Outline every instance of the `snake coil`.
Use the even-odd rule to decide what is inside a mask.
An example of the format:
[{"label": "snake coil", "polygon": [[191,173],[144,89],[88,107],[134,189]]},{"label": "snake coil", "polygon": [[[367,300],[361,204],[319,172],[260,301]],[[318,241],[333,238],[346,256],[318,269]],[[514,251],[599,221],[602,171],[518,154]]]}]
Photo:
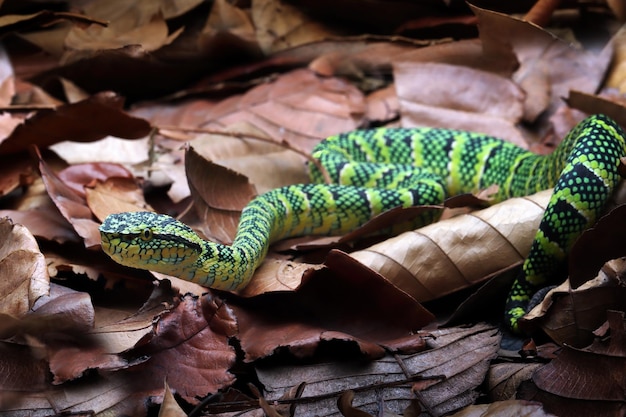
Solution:
[{"label": "snake coil", "polygon": [[[292,185],[272,190],[253,199],[242,212],[237,234],[231,247],[206,241],[197,236],[189,227],[168,216],[148,212],[115,214],[108,216],[100,227],[103,249],[115,261],[128,266],[161,272],[217,289],[237,290],[246,286],[273,241],[293,236],[343,234],[357,227],[378,214],[394,207],[439,204],[448,196],[480,190],[494,184],[500,186],[495,201],[526,195],[554,186],[554,191],[541,222],[520,276],[514,283],[508,298],[505,315],[509,325],[515,330],[531,295],[540,287],[564,278],[566,254],[579,234],[595,222],[620,179],[618,172],[621,157],[626,155],[624,132],[615,122],[602,114],[586,118],[573,129],[551,155],[540,156],[498,139],[481,134],[437,128],[394,129],[384,128],[355,131],[326,138],[315,148],[313,154],[327,170],[335,184],[322,184],[322,175],[313,165],[309,171],[313,184]],[[426,217],[417,220],[422,223],[434,220]]]}]

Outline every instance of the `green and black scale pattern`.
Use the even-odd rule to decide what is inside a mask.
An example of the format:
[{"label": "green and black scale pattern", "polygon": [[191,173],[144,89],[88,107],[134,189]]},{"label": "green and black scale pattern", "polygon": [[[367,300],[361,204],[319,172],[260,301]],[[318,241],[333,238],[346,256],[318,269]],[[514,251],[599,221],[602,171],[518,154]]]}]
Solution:
[{"label": "green and black scale pattern", "polygon": [[[532,293],[545,284],[564,278],[564,258],[577,236],[592,224],[604,207],[619,179],[618,171],[619,157],[626,155],[624,133],[616,123],[605,116],[597,115],[588,118],[575,127],[551,155],[540,156],[498,139],[481,134],[435,128],[361,130],[330,137],[320,143],[313,152],[338,185],[321,185],[322,175],[312,165],[310,178],[318,184],[293,185],[273,190],[257,197],[243,210],[236,238],[231,246],[204,241],[185,225],[167,216],[150,213],[121,213],[108,216],[100,228],[105,252],[118,262],[130,266],[162,272],[218,289],[237,290],[245,287],[266,255],[271,242],[290,236],[343,234],[359,226],[374,216],[391,208],[440,203],[448,196],[480,190],[494,184],[500,187],[494,201],[526,195],[554,186],[555,190],[543,218],[520,276],[513,285],[507,305],[506,319],[514,330]],[[422,217],[422,223],[434,220]]]}]

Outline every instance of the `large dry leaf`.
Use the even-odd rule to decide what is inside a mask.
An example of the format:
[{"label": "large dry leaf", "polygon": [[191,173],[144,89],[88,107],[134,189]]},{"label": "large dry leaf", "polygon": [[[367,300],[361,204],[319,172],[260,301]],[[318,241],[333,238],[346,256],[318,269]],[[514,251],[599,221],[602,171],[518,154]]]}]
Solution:
[{"label": "large dry leaf", "polygon": [[528,197],[510,199],[486,209],[446,220],[406,233],[349,255],[362,264],[376,271],[397,286],[420,301],[431,300],[473,285],[486,279],[503,270],[519,265],[526,257],[552,192],[548,190]]},{"label": "large dry leaf", "polygon": [[[281,348],[287,348],[294,356],[305,357],[311,356],[323,341],[337,340],[355,344],[363,355],[370,357],[381,357],[387,349],[417,349],[409,346],[404,338],[432,321],[434,317],[411,297],[391,285],[379,276],[357,265],[341,252],[332,252],[327,262],[340,264],[333,269],[340,272],[336,274],[327,269],[311,271],[305,275],[302,283],[295,291],[283,292],[270,292],[247,299],[228,299],[238,319],[241,347],[246,355],[246,360],[251,361],[274,354]],[[352,267],[351,274],[341,273],[345,264]]]},{"label": "large dry leaf", "polygon": [[305,384],[301,397],[290,402],[295,406],[295,416],[317,415],[322,416],[337,415],[336,402],[341,393],[348,389],[356,391],[353,406],[378,416],[380,404],[384,404],[386,412],[401,413],[415,397],[414,390],[419,392],[420,400],[437,415],[448,413],[473,403],[478,395],[476,389],[482,382],[488,369],[490,361],[496,357],[500,338],[497,329],[488,325],[480,324],[467,328],[453,328],[433,331],[426,339],[428,350],[410,355],[389,355],[370,363],[349,361],[301,366],[257,367],[257,373],[266,390],[266,399],[278,402],[293,387],[301,383]]},{"label": "large dry leaf", "polygon": [[398,96],[403,115],[402,122],[404,127],[426,126],[452,128],[478,132],[508,139],[519,146],[524,144],[523,139],[515,125],[520,121],[523,114],[522,106],[524,95],[521,89],[509,79],[493,73],[461,66],[429,62],[425,63],[413,63],[409,61],[401,61],[394,64],[394,74]]},{"label": "large dry leaf", "polygon": [[[109,25],[105,27],[93,25],[83,28],[76,26],[72,28],[65,39],[65,45],[68,49],[67,53],[62,60],[67,63],[76,61],[84,57],[88,57],[93,50],[110,49],[116,49],[131,45],[141,45],[144,50],[153,51],[170,44],[182,33],[182,28],[171,34],[162,15],[153,15],[150,20],[140,25],[132,24],[129,28],[119,24],[122,19],[116,19]],[[130,15],[126,13],[125,17]]]},{"label": "large dry leaf", "polygon": [[4,218],[0,220],[0,292],[0,314],[16,317],[22,317],[31,309],[36,301],[49,292],[49,281],[45,261],[34,238],[24,226],[12,223],[9,219]]},{"label": "large dry leaf", "polygon": [[[510,16],[471,6],[479,21],[480,35],[485,49],[490,51],[512,49],[520,62],[520,66],[513,76],[513,80],[525,91],[524,108],[524,120],[533,121],[543,113],[553,114],[560,105],[562,97],[566,97],[571,88],[590,93],[595,92],[602,81],[611,59],[610,48],[597,56],[558,38],[537,26]],[[556,137],[563,137],[568,131],[556,131]]]},{"label": "large dry leaf", "polygon": [[338,78],[322,78],[307,70],[296,70],[280,76],[276,81],[259,85],[241,96],[233,96],[208,109],[204,115],[206,121],[201,127],[220,129],[239,122],[246,122],[263,131],[278,142],[287,141],[291,146],[309,152],[319,140],[337,133],[352,130],[359,125],[364,111],[363,96],[354,86]]},{"label": "large dry leaf", "polygon": [[68,20],[75,23],[104,25],[106,23],[80,14],[64,12],[56,12],[45,10],[29,15],[4,15],[0,17],[0,36],[4,36],[12,32],[16,32],[30,29],[33,27],[44,27],[64,20]]}]

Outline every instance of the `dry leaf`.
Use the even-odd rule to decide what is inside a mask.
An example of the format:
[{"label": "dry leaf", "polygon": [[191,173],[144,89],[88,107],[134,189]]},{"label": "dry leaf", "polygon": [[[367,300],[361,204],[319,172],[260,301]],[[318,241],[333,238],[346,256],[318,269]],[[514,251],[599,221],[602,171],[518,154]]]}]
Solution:
[{"label": "dry leaf", "polygon": [[6,218],[2,218],[0,222],[0,277],[3,277],[0,281],[0,313],[17,317],[22,317],[31,309],[36,301],[49,292],[49,279],[47,273],[45,260],[34,238],[24,226],[18,224],[14,224]]},{"label": "dry leaf", "polygon": [[84,198],[77,194],[68,186],[53,172],[39,154],[39,167],[46,189],[52,200],[68,222],[70,222],[78,234],[84,239],[84,243],[86,247],[92,247],[100,244],[100,237],[98,229],[98,224],[93,219],[92,213],[86,205]]},{"label": "dry leaf", "polygon": [[281,0],[253,0],[251,14],[257,31],[256,35],[259,43],[264,52],[268,54],[299,45],[316,41],[334,35],[320,23],[314,21],[294,6]]},{"label": "dry leaf", "polygon": [[383,345],[390,349],[409,348],[404,337],[432,322],[433,316],[413,299],[392,286],[382,278],[356,265],[349,265],[352,259],[338,252],[331,252],[327,264],[337,264],[333,269],[340,272],[344,264],[351,266],[353,274],[335,274],[326,269],[311,271],[304,276],[302,284],[293,292],[270,292],[248,299],[228,299],[238,319],[241,345],[248,362],[271,355],[281,348],[287,348],[294,356],[307,357],[313,354],[321,342],[326,340],[340,340],[356,344],[362,354],[368,357],[378,357],[384,354]]},{"label": "dry leaf", "polygon": [[[78,103],[64,105],[52,110],[42,110],[26,120],[20,125],[6,138],[0,138],[0,154],[11,154],[26,150],[32,145],[43,147],[65,140],[89,142],[111,135],[119,137],[137,139],[145,136],[150,132],[151,126],[144,120],[130,116],[121,110],[124,100],[112,93],[100,93]],[[93,114],[97,114],[99,116],[94,119]]]},{"label": "dry leaf", "polygon": [[515,400],[501,401],[488,404],[474,405],[469,406],[463,410],[449,416],[450,417],[506,417],[513,416],[536,417],[556,417],[555,415],[545,412],[541,404],[534,402]]},{"label": "dry leaf", "polygon": [[[355,391],[354,407],[377,416],[381,402],[386,412],[401,413],[414,397],[412,386],[414,382],[427,381],[427,387],[419,391],[423,403],[437,415],[448,413],[473,403],[477,396],[476,387],[482,383],[491,359],[495,358],[500,337],[496,329],[488,325],[480,324],[469,328],[454,328],[432,331],[425,339],[430,350],[410,355],[388,355],[373,362],[349,361],[298,366],[257,366],[257,373],[266,391],[267,400],[278,400],[285,392],[301,382],[306,382],[302,396],[293,402],[299,415],[316,415],[323,416],[336,415],[336,401],[343,391],[349,389]],[[409,377],[404,373],[409,372]]]},{"label": "dry leaf", "polygon": [[399,288],[420,301],[431,300],[478,283],[504,270],[518,265],[527,255],[546,206],[552,194],[551,189],[527,197],[510,199],[486,209],[469,214],[441,221],[414,231],[408,232],[365,249],[350,254],[350,256],[365,266],[379,273]]},{"label": "dry leaf", "polygon": [[355,87],[343,80],[336,78],[322,78],[307,70],[296,70],[280,76],[276,81],[259,85],[241,96],[233,96],[208,109],[204,114],[206,122],[201,126],[205,128],[220,129],[239,122],[246,122],[261,130],[278,142],[285,141],[295,148],[308,152],[322,139],[337,133],[352,130],[359,125],[364,111],[363,96]]},{"label": "dry leaf", "polygon": [[623,312],[609,312],[608,317],[610,332],[610,338],[597,338],[588,348],[580,350],[565,345],[555,359],[535,372],[532,379],[536,390],[534,394],[528,391],[524,393],[524,399],[536,399],[542,402],[547,411],[556,412],[560,415],[577,416],[589,415],[600,416],[615,415],[615,410],[621,408],[626,380],[625,367],[626,353],[624,349],[625,334]]}]

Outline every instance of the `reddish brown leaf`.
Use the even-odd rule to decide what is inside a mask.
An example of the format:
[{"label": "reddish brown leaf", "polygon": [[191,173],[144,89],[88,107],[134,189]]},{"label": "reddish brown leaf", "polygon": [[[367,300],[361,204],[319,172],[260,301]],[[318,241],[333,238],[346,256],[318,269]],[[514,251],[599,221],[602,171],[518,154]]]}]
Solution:
[{"label": "reddish brown leaf", "polygon": [[[305,274],[301,285],[295,292],[267,293],[247,300],[230,301],[238,319],[242,349],[246,354],[246,360],[251,361],[273,354],[280,346],[289,349],[295,356],[303,357],[311,356],[322,340],[340,340],[356,343],[363,354],[369,357],[378,357],[384,353],[383,345],[392,348],[406,345],[404,338],[408,333],[419,329],[431,321],[434,317],[413,299],[395,288],[379,276],[364,268],[357,272],[358,266],[347,256],[335,251],[328,256],[327,263],[334,271],[320,270]],[[349,273],[343,273],[346,264],[353,264]]]},{"label": "reddish brown leaf", "polygon": [[111,135],[124,138],[135,139],[146,136],[151,130],[150,124],[144,120],[129,115],[122,110],[123,100],[118,96],[112,93],[100,93],[80,102],[61,106],[53,110],[41,110],[18,126],[7,138],[0,142],[0,154],[4,155],[16,153],[28,149],[33,145],[44,147],[61,141],[68,140],[83,142],[89,142]]},{"label": "reddish brown leaf", "polygon": [[169,386],[187,401],[195,403],[198,397],[213,393],[233,383],[235,377],[228,371],[235,361],[235,351],[229,344],[228,339],[237,333],[237,325],[230,309],[218,299],[208,294],[201,298],[187,296],[171,311],[163,314],[155,325],[153,334],[146,345],[136,353],[150,355],[148,365],[135,376],[145,383],[143,389],[146,393],[150,390],[162,390],[162,381],[167,379]]}]

